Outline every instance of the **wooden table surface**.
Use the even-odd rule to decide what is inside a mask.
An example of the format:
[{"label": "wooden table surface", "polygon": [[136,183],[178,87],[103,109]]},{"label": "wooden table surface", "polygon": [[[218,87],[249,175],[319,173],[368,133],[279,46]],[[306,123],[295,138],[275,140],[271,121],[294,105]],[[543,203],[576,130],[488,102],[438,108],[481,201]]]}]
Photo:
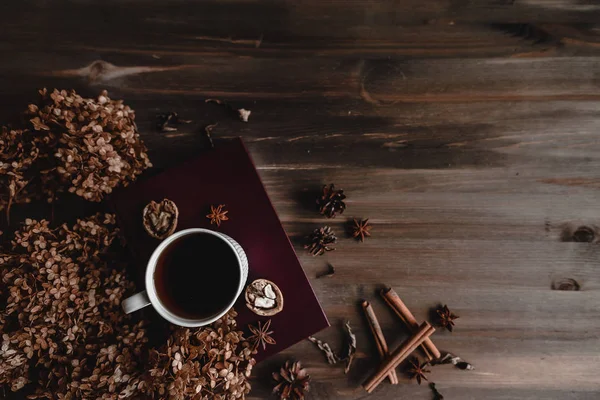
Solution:
[{"label": "wooden table surface", "polygon": [[[155,165],[163,169],[202,149],[201,126],[218,121],[213,134],[217,142],[240,135],[248,144],[267,189],[333,326],[318,336],[342,347],[341,324],[348,318],[357,333],[359,349],[355,366],[347,376],[341,368],[327,365],[320,351],[305,341],[257,367],[252,399],[268,398],[270,370],[290,356],[302,360],[314,378],[309,399],[431,399],[431,391],[400,374],[400,386],[384,384],[368,397],[359,385],[377,364],[376,350],[359,308],[361,298],[372,301],[392,348],[408,334],[375,292],[385,284],[394,287],[420,322],[437,303],[446,303],[460,316],[454,333],[437,331],[432,338],[442,350],[453,352],[476,365],[471,373],[448,366],[435,367],[431,377],[446,399],[598,399],[600,392],[600,284],[598,243],[574,243],[572,233],[582,224],[596,231],[600,225],[600,24],[600,4],[583,0],[281,1],[39,0],[4,3],[0,8],[0,115],[3,121],[25,107],[40,87],[74,88],[89,97],[106,88],[112,98],[124,98],[136,111],[138,125]],[[329,223],[339,234],[350,217],[368,217],[373,224],[373,238],[361,244],[342,237],[336,251],[315,259],[302,250],[302,238],[315,227]],[[312,210],[312,190],[331,181],[346,191],[348,208],[342,217],[327,221]],[[154,128],[156,113],[175,111],[194,122],[176,132],[160,133]],[[204,103],[205,98],[217,98],[253,112],[245,124],[219,106]],[[564,279],[575,279],[580,291],[552,290]],[[332,278],[315,279],[330,261],[338,270]]]}]

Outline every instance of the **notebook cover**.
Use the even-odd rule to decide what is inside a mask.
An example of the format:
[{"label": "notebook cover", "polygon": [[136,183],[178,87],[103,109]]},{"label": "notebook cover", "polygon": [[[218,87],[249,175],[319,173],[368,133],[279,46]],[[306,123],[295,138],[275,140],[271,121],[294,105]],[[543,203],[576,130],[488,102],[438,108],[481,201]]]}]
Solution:
[{"label": "notebook cover", "polygon": [[[257,361],[273,355],[330,325],[300,264],[293,248],[270,201],[248,152],[240,138],[202,153],[196,158],[148,179],[139,181],[113,194],[111,202],[117,216],[117,220],[135,260],[135,277],[139,287],[143,287],[144,277],[147,262],[160,241],[149,236],[142,225],[142,210],[152,200],[160,202],[164,197],[174,201],[179,211],[177,230],[197,227],[211,229],[227,234],[237,241],[246,252],[249,262],[249,274],[247,284],[258,278],[265,278],[277,284],[284,296],[284,310],[271,318],[273,335],[277,343],[257,352]],[[249,324],[268,319],[254,314],[246,307],[242,293],[236,304],[238,326],[243,330]],[[218,228],[205,217],[210,211],[210,205],[226,204],[229,219]],[[200,254],[197,266],[201,266],[202,258]],[[203,282],[198,282],[198,290],[202,289]]]}]

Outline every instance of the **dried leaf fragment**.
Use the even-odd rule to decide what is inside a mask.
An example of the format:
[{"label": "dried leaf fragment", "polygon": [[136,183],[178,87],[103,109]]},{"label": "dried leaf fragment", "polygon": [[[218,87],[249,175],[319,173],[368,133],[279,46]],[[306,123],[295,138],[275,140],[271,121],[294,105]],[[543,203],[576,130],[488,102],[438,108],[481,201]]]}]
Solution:
[{"label": "dried leaf fragment", "polygon": [[325,355],[329,364],[334,365],[332,364],[337,364],[340,360],[338,356],[334,353],[329,344],[321,340],[314,337],[315,336],[310,336],[309,335],[308,340],[315,344]]},{"label": "dried leaf fragment", "polygon": [[237,109],[232,106],[227,102],[219,99],[214,99],[210,98],[205,100],[206,103],[212,103],[223,106],[229,110],[231,112],[237,112],[238,115],[241,121],[246,122],[248,122],[249,117],[251,113],[251,110],[248,110],[243,108]]},{"label": "dried leaf fragment", "polygon": [[474,366],[471,364],[461,359],[461,358],[450,353],[446,353],[444,356],[436,360],[430,362],[431,365],[435,365],[452,364],[458,368],[464,370],[473,370]]},{"label": "dried leaf fragment", "polygon": [[240,119],[244,122],[248,122],[248,119],[251,113],[251,111],[243,108],[237,110],[239,114]]},{"label": "dried leaf fragment", "polygon": [[153,237],[161,240],[166,238],[174,232],[177,226],[179,213],[176,204],[172,201],[168,199],[164,199],[159,203],[152,201],[143,209],[143,225],[148,234]]}]

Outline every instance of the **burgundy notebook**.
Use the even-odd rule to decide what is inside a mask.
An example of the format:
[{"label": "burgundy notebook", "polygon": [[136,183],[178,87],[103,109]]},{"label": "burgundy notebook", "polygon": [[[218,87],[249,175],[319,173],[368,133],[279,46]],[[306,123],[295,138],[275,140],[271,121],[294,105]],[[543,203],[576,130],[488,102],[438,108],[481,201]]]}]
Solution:
[{"label": "burgundy notebook", "polygon": [[[216,230],[232,237],[244,248],[249,261],[249,283],[258,278],[265,278],[277,284],[284,296],[284,310],[271,318],[273,335],[277,343],[258,353],[257,359],[264,359],[329,326],[327,319],[302,268],[262,184],[252,161],[241,139],[235,140],[204,152],[194,159],[148,179],[140,181],[115,193],[111,201],[128,246],[133,253],[136,265],[138,287],[143,287],[146,264],[152,253],[160,241],[149,236],[142,225],[142,209],[152,200],[160,202],[164,197],[174,201],[179,209],[179,218],[177,230],[196,227]],[[268,319],[255,314],[247,308],[242,294],[235,306],[238,316],[238,326],[243,329],[249,324]],[[226,204],[229,219],[218,228],[205,217],[210,211],[210,205]]]}]

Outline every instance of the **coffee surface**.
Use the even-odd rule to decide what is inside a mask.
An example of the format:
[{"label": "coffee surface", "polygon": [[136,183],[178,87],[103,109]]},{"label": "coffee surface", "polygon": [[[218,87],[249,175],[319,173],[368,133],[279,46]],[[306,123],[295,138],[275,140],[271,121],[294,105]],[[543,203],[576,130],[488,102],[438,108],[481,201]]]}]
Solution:
[{"label": "coffee surface", "polygon": [[232,248],[221,239],[213,235],[204,233],[196,233],[187,235],[177,239],[168,246],[159,257],[154,274],[154,280],[158,298],[165,308],[179,317],[190,319],[200,319],[209,318],[224,310],[235,297],[240,281],[240,272],[237,258]]}]

